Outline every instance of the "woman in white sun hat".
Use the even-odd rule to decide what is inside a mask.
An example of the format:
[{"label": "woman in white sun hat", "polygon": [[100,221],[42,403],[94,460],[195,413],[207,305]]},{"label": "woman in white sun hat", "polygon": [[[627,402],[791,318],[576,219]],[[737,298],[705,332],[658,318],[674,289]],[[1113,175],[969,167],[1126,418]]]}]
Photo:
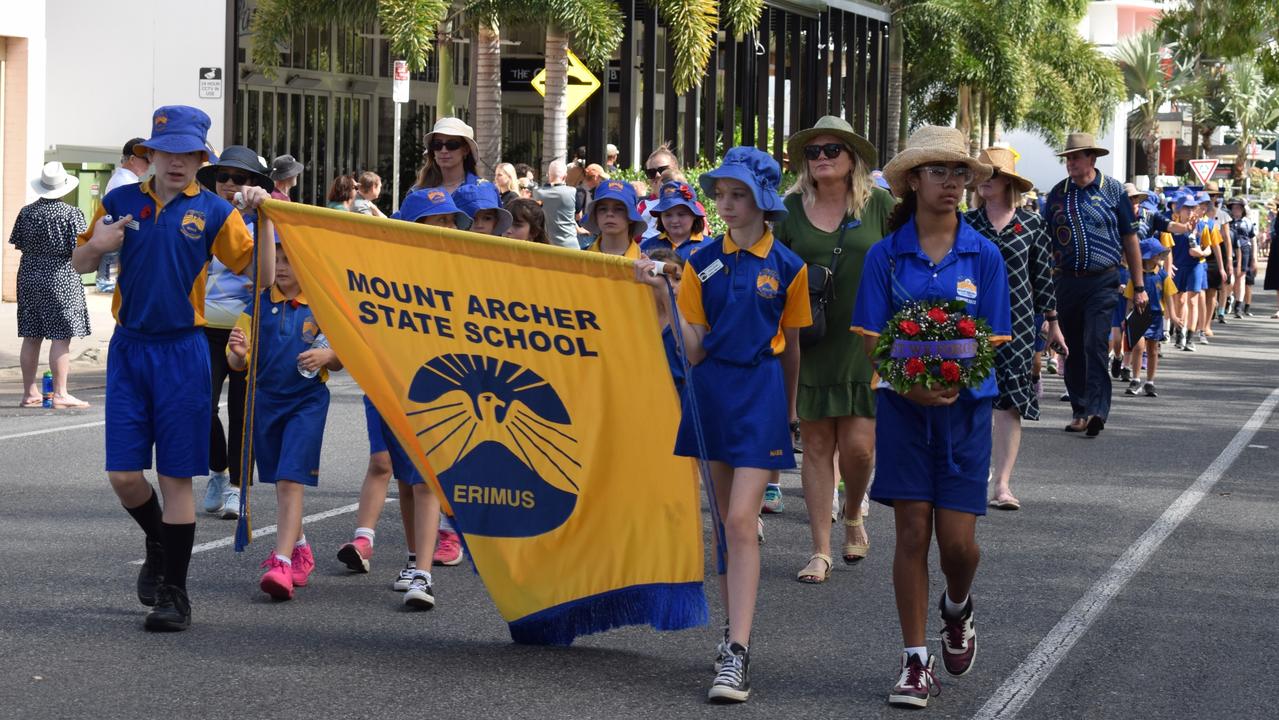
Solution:
[{"label": "woman in white sun hat", "polygon": [[61,199],[78,187],[79,179],[68,174],[60,162],[50,162],[43,167],[41,175],[30,182],[38,199],[20,210],[9,240],[22,254],[17,277],[17,308],[18,334],[23,340],[20,357],[24,391],[21,408],[42,407],[42,392],[35,373],[43,341],[47,338],[51,343],[48,359],[54,382],[53,406],[60,409],[89,407],[86,403],[69,394],[67,388],[70,339],[91,334],[83,286],[70,261],[78,235],[88,228],[82,211]]},{"label": "woman in white sun hat", "polygon": [[454,116],[438,119],[431,132],[424,137],[423,164],[419,171],[415,184],[409,191],[440,187],[451,193],[466,184],[477,184],[481,181],[477,169],[478,147],[474,139],[473,128]]}]

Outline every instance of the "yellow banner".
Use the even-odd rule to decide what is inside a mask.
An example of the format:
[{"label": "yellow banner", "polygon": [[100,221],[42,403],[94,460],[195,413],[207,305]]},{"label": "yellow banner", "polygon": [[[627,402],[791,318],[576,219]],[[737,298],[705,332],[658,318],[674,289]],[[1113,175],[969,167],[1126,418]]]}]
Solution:
[{"label": "yellow banner", "polygon": [[661,341],[651,289],[635,282],[630,260],[281,202],[267,202],[262,211],[274,222],[294,271],[326,336],[349,372],[367,394],[455,521],[478,571],[517,642],[567,644],[577,635],[644,622],[660,629],[678,629],[706,623],[698,482],[694,462],[672,455],[680,410]]}]

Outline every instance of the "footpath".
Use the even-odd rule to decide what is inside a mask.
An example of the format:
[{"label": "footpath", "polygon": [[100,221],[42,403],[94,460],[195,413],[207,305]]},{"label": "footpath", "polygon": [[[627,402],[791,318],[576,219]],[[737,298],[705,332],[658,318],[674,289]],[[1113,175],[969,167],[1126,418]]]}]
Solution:
[{"label": "footpath", "polygon": [[[90,318],[91,335],[81,338],[73,338],[70,345],[70,365],[69,390],[74,394],[85,390],[104,387],[106,363],[109,342],[115,327],[115,322],[111,312],[112,295],[99,293],[92,287],[86,287],[86,302]],[[5,407],[18,405],[22,391],[20,360],[21,339],[17,334],[17,303],[3,302],[0,306],[0,403]],[[42,375],[48,368],[49,341],[45,341],[41,348],[37,376]]]}]

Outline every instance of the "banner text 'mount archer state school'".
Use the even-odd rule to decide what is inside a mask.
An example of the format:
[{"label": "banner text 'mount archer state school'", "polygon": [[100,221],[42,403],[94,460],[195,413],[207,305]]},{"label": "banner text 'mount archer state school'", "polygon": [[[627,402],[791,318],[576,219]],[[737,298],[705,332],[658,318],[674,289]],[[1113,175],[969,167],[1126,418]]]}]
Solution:
[{"label": "banner text 'mount archer state school'", "polygon": [[272,201],[265,206],[320,326],[343,362],[432,485],[464,537],[478,571],[517,642],[569,643],[576,635],[645,622],[662,630],[706,623],[698,482],[693,461],[672,455],[680,409],[663,350],[651,290],[634,282],[630,263],[621,259]]}]

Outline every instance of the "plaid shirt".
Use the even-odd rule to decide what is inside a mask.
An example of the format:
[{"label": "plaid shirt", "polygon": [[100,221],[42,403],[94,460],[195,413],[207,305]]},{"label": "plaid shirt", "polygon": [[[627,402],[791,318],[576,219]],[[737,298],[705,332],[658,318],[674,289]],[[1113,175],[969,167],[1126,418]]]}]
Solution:
[{"label": "plaid shirt", "polygon": [[1055,186],[1049,194],[1044,209],[1044,216],[1052,243],[1054,263],[1059,270],[1079,272],[1094,272],[1117,266],[1123,256],[1122,236],[1138,232],[1139,228],[1121,181],[1097,173],[1092,183],[1082,188],[1068,178]]}]

